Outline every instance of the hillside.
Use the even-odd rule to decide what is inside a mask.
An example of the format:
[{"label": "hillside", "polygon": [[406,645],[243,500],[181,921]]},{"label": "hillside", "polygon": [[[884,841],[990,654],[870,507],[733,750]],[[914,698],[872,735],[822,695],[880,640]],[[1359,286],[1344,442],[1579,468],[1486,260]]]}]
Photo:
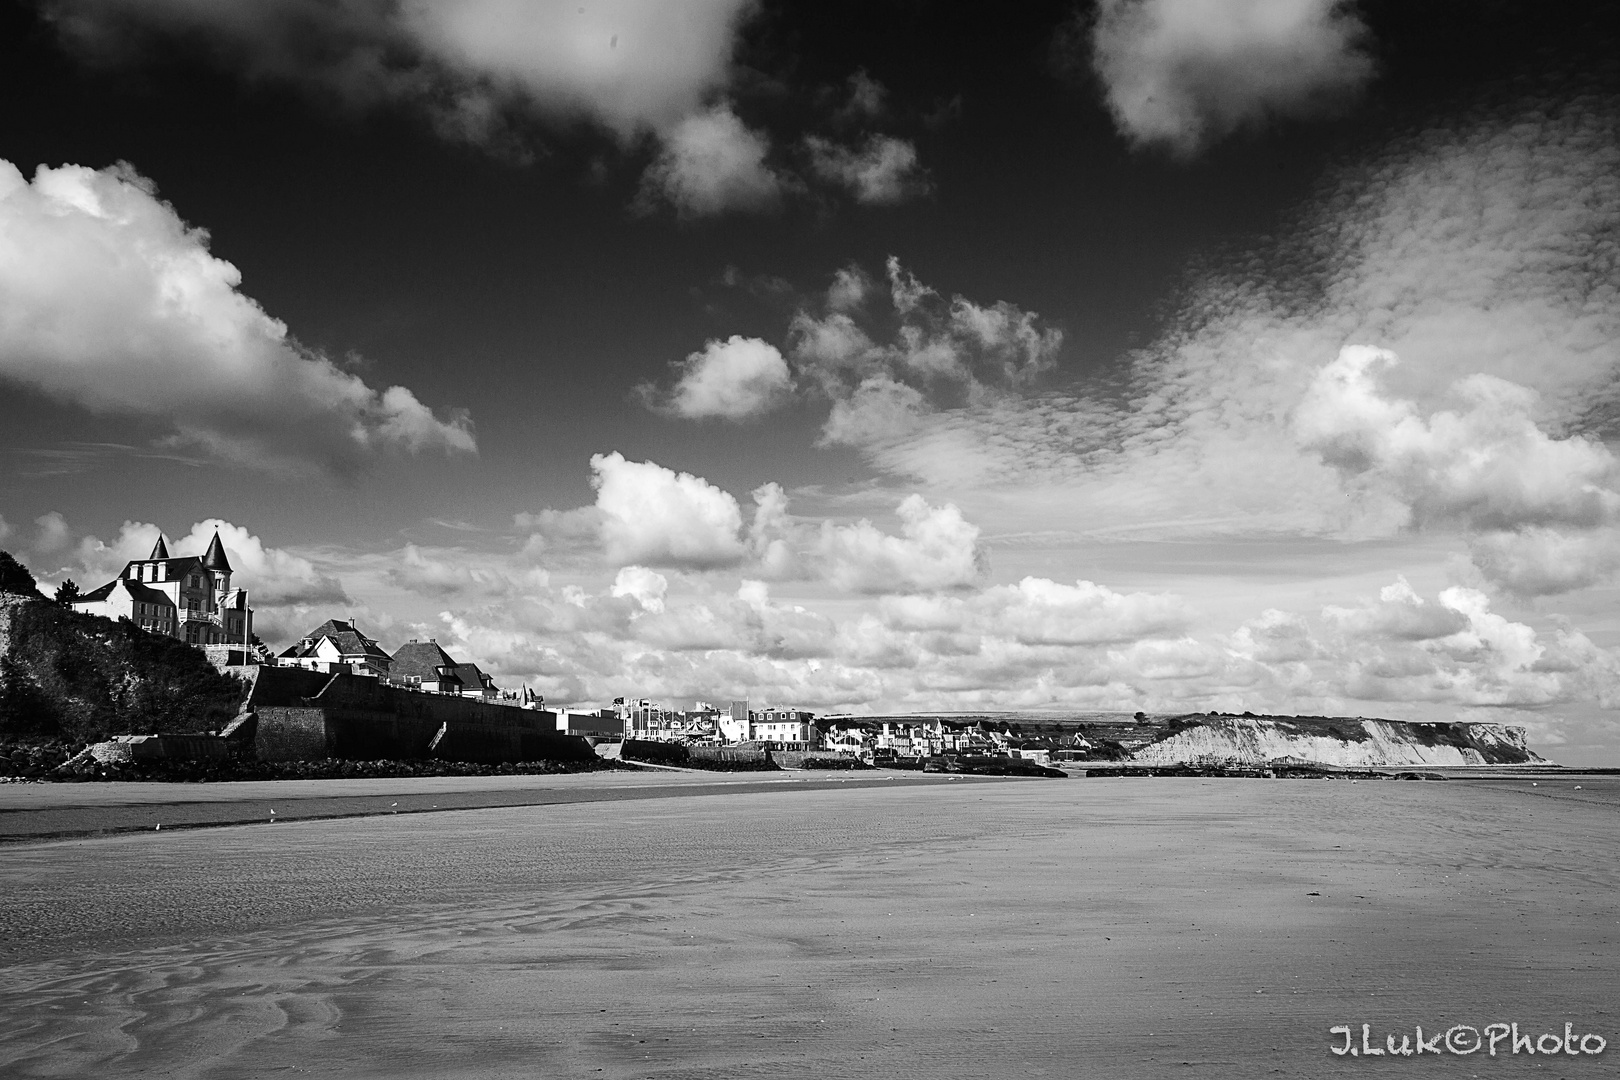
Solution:
[{"label": "hillside", "polygon": [[1131,753],[1132,762],[1157,765],[1182,764],[1261,765],[1282,761],[1353,767],[1419,766],[1462,766],[1496,764],[1547,764],[1545,760],[1526,747],[1524,729],[1495,724],[1423,724],[1361,718],[1265,717],[1196,714],[1171,720],[1160,737]]},{"label": "hillside", "polygon": [[1259,766],[1280,761],[1355,767],[1551,764],[1527,747],[1523,728],[1487,723],[1417,723],[1358,717],[1266,716],[1192,713],[1173,716],[1151,716],[1095,712],[1053,713],[914,714],[852,717],[873,729],[885,720],[902,723],[941,721],[954,728],[974,726],[1001,731],[1062,749],[1087,744],[1089,758],[1152,765],[1214,765]]},{"label": "hillside", "polygon": [[129,624],[79,613],[43,599],[0,592],[0,738],[45,739],[76,743],[102,739],[112,734],[209,731],[223,727],[235,715],[243,688],[238,680],[215,671],[201,652],[177,640],[143,631]]}]

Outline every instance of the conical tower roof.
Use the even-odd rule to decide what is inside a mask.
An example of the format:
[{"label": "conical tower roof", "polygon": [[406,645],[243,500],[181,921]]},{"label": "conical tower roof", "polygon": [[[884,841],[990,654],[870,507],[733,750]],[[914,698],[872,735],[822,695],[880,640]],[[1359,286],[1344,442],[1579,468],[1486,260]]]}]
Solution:
[{"label": "conical tower roof", "polygon": [[221,573],[232,573],[232,568],[227,558],[217,530],[203,557],[203,565],[206,569]]},{"label": "conical tower roof", "polygon": [[151,560],[168,560],[170,556],[161,532],[149,558]]}]

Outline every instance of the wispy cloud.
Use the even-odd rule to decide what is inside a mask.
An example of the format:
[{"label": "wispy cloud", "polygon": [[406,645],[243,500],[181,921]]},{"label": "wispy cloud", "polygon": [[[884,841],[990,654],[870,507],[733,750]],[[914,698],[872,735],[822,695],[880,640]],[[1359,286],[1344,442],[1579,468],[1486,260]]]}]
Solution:
[{"label": "wispy cloud", "polygon": [[820,136],[810,135],[804,139],[813,172],[822,179],[844,187],[859,203],[869,205],[894,205],[928,192],[930,184],[920,166],[918,153],[913,142],[892,136],[872,134],[857,146],[846,146]]},{"label": "wispy cloud", "polygon": [[0,452],[17,459],[13,467],[17,475],[30,478],[75,475],[94,470],[112,459],[125,457],[147,460],[167,461],[194,467],[208,465],[208,459],[126,444],[77,441],[65,441],[50,447],[21,447],[0,449]]}]

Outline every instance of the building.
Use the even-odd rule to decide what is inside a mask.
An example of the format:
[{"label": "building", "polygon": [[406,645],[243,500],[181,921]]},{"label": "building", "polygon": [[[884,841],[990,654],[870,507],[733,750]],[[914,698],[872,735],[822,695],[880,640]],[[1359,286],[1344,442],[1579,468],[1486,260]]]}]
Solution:
[{"label": "building", "polygon": [[721,714],[718,720],[718,728],[724,742],[743,742],[751,739],[749,702],[745,700],[734,700],[726,713]]},{"label": "building", "polygon": [[474,663],[460,663],[454,665],[450,674],[459,685],[458,693],[462,696],[477,697],[487,700],[497,700],[501,693],[492,676],[484,672]]},{"label": "building", "polygon": [[362,633],[351,621],[328,620],[279,655],[277,664],[330,672],[346,670],[358,675],[388,677],[393,659],[372,639]]},{"label": "building", "polygon": [[168,594],[138,582],[120,577],[89,593],[83,594],[73,602],[73,609],[113,619],[127,619],[144,630],[177,638],[178,615],[176,606]]},{"label": "building", "polygon": [[436,639],[424,641],[413,639],[394,652],[389,681],[412,689],[494,700],[501,698],[501,692],[490,675],[481,671],[476,664],[458,662],[437,644]]},{"label": "building", "polygon": [[203,556],[171,558],[161,534],[148,559],[127,562],[117,579],[74,600],[73,609],[114,619],[123,618],[148,631],[178,638],[196,646],[241,644],[246,650],[252,638],[252,609],[248,606],[246,590],[230,588],[232,569],[217,531]]},{"label": "building", "polygon": [[783,744],[785,748],[814,748],[819,743],[819,733],[812,713],[798,710],[769,709],[751,714],[750,736],[753,741]]},{"label": "building", "polygon": [[543,710],[543,714],[554,718],[556,730],[564,733],[610,740],[617,740],[623,736],[623,725],[613,709],[588,710],[566,709]]}]

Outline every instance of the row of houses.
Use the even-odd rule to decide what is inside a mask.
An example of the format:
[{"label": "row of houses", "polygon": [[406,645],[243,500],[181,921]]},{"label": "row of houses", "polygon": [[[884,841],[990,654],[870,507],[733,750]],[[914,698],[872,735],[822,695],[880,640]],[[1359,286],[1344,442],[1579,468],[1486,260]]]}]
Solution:
[{"label": "row of houses", "polygon": [[75,610],[116,620],[126,620],[146,631],[173,637],[206,650],[217,663],[288,666],[377,677],[392,684],[430,692],[533,703],[539,700],[525,690],[505,694],[478,665],[454,660],[434,639],[409,641],[391,655],[350,621],[329,619],[278,655],[273,655],[255,640],[247,590],[231,587],[233,568],[217,530],[203,556],[172,557],[161,534],[147,559],[129,560],[116,578],[72,601]]},{"label": "row of houses", "polygon": [[540,699],[526,689],[506,693],[475,663],[457,661],[433,639],[409,641],[390,654],[349,620],[328,619],[274,658],[274,664],[335,673],[342,671],[377,678],[389,684],[420,691],[479,698],[492,701],[504,700],[537,705]]},{"label": "row of houses", "polygon": [[724,710],[708,702],[696,701],[691,709],[666,708],[648,699],[615,698],[613,706],[626,738],[706,744],[765,743],[784,749],[816,749],[821,738],[812,712],[788,708],[750,709],[748,700],[733,701]]}]

